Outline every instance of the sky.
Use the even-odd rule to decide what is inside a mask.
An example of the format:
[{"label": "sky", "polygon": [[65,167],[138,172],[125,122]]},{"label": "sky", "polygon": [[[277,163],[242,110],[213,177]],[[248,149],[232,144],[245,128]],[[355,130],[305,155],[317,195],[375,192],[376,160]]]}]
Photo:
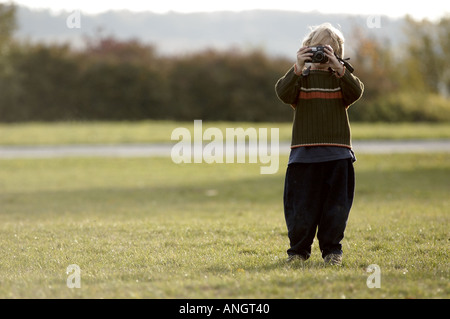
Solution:
[{"label": "sky", "polygon": [[[293,0],[209,0],[156,0],[151,1],[135,0],[120,1],[114,0],[105,1],[83,0],[17,0],[12,2],[16,4],[23,5],[33,8],[46,8],[56,12],[79,10],[84,13],[98,13],[110,10],[126,9],[132,11],[150,11],[158,13],[165,13],[171,11],[184,13],[199,12],[228,11],[241,11],[255,9],[263,9],[297,11],[318,11],[324,13],[340,13],[374,15],[386,15],[392,17],[403,17],[408,14],[417,19],[427,18],[431,20],[439,19],[445,14],[450,15],[450,0],[412,0],[406,1],[384,0],[321,0],[317,1]],[[0,1],[0,3],[8,3],[12,1]]]}]

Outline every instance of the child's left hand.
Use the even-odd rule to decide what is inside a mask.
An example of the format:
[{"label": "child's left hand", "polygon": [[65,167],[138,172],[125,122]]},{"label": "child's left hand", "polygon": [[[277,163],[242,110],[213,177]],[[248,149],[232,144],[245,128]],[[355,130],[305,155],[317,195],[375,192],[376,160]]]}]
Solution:
[{"label": "child's left hand", "polygon": [[329,66],[335,71],[342,75],[344,71],[344,67],[342,63],[337,59],[331,46],[329,45],[325,45],[324,47],[326,56],[327,56],[329,61],[328,62]]}]

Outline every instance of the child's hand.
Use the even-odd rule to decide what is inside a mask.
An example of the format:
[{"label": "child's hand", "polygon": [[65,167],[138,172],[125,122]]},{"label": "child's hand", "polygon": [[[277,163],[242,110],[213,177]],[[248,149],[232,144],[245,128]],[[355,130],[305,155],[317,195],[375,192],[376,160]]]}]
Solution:
[{"label": "child's hand", "polygon": [[344,67],[341,62],[337,59],[331,46],[329,45],[325,45],[324,47],[326,56],[327,56],[329,61],[328,62],[329,66],[340,75],[342,75],[344,72]]},{"label": "child's hand", "polygon": [[297,52],[297,62],[296,60],[297,70],[299,71],[303,70],[305,63],[306,60],[310,60],[313,55],[313,53],[309,53],[309,48],[307,47],[301,47]]}]

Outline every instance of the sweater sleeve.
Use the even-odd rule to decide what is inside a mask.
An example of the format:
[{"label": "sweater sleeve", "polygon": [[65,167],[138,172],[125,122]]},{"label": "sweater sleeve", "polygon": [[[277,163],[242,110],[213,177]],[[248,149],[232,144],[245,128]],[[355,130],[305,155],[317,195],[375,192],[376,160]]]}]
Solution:
[{"label": "sweater sleeve", "polygon": [[362,82],[355,76],[349,71],[346,68],[344,74],[340,79],[340,84],[342,91],[344,102],[347,108],[361,98],[363,94],[364,90],[364,86]]},{"label": "sweater sleeve", "polygon": [[285,75],[276,82],[275,89],[276,93],[279,99],[286,104],[292,105],[297,103],[299,86],[298,84],[300,77],[294,73],[294,67],[290,68]]}]

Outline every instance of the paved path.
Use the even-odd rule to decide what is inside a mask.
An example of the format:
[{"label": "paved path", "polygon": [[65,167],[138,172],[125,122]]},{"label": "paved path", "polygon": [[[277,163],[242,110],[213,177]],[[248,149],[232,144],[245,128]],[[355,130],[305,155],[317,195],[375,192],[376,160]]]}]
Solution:
[{"label": "paved path", "polygon": [[[79,157],[141,157],[164,156],[170,156],[171,151],[173,144],[125,144],[121,145],[74,145],[52,146],[0,146],[0,159],[29,158]],[[369,153],[379,154],[388,153],[410,153],[433,152],[441,152],[450,153],[450,140],[427,140],[423,141],[353,141],[353,147],[356,154]],[[279,150],[281,155],[288,154],[290,149],[288,143],[280,143]]]}]

